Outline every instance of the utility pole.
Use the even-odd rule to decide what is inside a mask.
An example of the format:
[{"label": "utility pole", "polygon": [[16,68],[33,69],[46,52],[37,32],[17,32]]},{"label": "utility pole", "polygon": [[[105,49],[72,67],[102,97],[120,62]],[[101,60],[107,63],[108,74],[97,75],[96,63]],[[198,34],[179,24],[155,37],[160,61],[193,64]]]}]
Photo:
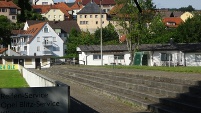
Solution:
[{"label": "utility pole", "polygon": [[100,50],[101,54],[101,66],[103,66],[103,58],[102,45],[102,3],[101,5],[102,1],[103,0],[100,0],[100,48],[101,52]]}]

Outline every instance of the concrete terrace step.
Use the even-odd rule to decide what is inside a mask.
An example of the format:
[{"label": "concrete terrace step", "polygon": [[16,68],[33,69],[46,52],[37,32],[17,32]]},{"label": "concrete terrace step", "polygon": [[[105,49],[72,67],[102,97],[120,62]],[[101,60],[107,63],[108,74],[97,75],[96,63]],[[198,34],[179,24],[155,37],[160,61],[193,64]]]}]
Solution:
[{"label": "concrete terrace step", "polygon": [[149,93],[155,94],[162,95],[165,97],[176,97],[179,93],[175,91],[170,91],[166,89],[161,89],[153,87],[150,87],[143,84],[128,83],[123,81],[117,81],[112,79],[104,78],[93,76],[77,73],[69,73],[68,77],[69,76],[77,77],[81,78],[86,79],[90,81],[98,82],[105,85],[106,84],[115,86],[127,89],[129,90],[133,90],[143,92],[148,94]]},{"label": "concrete terrace step", "polygon": [[[135,84],[140,84],[144,85],[148,87],[161,88],[172,91],[175,92],[173,91],[182,92],[187,92],[189,88],[188,87],[187,85],[177,84],[161,82],[159,82],[143,79],[142,78],[140,79],[134,76],[135,75],[128,77],[124,75],[119,76],[115,75],[112,75],[112,73],[109,74],[105,73],[99,73],[93,74],[95,73],[90,71],[86,71],[70,70],[64,70],[68,73],[72,73],[81,74],[84,76],[88,75],[98,77],[110,79],[117,81],[127,82],[126,86],[130,84],[128,83]],[[157,91],[152,91],[155,92]]]},{"label": "concrete terrace step", "polygon": [[181,79],[181,80],[173,78],[168,78],[161,76],[149,76],[126,72],[117,72],[119,71],[114,72],[106,70],[98,70],[91,68],[90,69],[70,67],[71,68],[61,67],[57,68],[63,68],[63,70],[59,72],[56,68],[53,70],[42,70],[64,79],[69,79],[73,81],[86,86],[106,93],[116,97],[136,104],[147,108],[154,113],[197,113],[201,112],[200,98],[201,90],[201,86],[194,86],[199,84],[199,82],[194,80],[186,79]]},{"label": "concrete terrace step", "polygon": [[169,78],[161,76],[153,75],[155,76],[147,75],[143,75],[138,73],[128,72],[123,72],[116,70],[112,69],[114,70],[109,69],[111,70],[108,69],[104,70],[99,69],[99,70],[92,68],[81,68],[69,67],[68,69],[77,71],[78,72],[82,72],[86,73],[86,72],[90,73],[94,73],[94,72],[98,74],[100,73],[103,74],[113,75],[118,76],[122,76],[131,78],[135,78],[148,80],[151,81],[149,80],[156,82],[161,82],[177,84],[190,85],[198,85],[201,84],[197,81],[196,81],[185,79],[179,78],[181,79],[173,78]]}]

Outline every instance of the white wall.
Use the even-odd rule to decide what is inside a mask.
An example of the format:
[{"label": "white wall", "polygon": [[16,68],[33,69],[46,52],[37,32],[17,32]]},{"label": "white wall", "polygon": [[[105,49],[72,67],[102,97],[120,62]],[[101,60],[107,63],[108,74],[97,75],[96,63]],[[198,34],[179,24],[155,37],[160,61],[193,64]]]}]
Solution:
[{"label": "white wall", "polygon": [[[62,56],[64,55],[63,44],[64,42],[63,41],[55,32],[49,25],[49,24],[44,25],[47,26],[49,30],[48,34],[47,32],[46,34],[43,29],[44,27],[42,29],[39,33],[39,35],[38,33],[30,44],[29,43],[27,47],[28,51],[27,55],[29,56],[33,56],[35,52],[37,56],[44,55],[49,55],[51,54],[44,54],[43,51],[44,53],[44,48],[45,48],[43,44],[44,40],[44,37],[48,37],[48,41],[52,41],[53,42],[53,46],[48,46],[48,48],[51,52],[52,51],[53,54],[51,55],[57,56]],[[37,37],[40,37],[40,42],[37,41]],[[39,46],[40,47],[40,51],[37,51],[37,47]],[[53,37],[56,37],[56,41],[53,41]],[[59,48],[58,50],[54,50],[54,48]]]},{"label": "white wall", "polygon": [[[48,2],[47,6],[48,5],[52,4],[53,5],[54,4],[53,0],[39,0],[36,4],[37,5],[44,5],[41,3],[46,2]],[[37,0],[32,0],[32,4],[34,4],[35,5],[35,1]]]},{"label": "white wall", "polygon": [[[125,65],[129,65],[130,62],[129,57],[130,59],[130,54],[127,52],[125,52],[124,55],[124,59],[114,60],[114,55],[112,54],[103,54],[103,65],[113,65],[110,63],[113,63]],[[86,64],[87,62],[87,65],[101,65],[101,59],[93,59],[93,55],[95,54],[89,52],[86,54],[85,52],[81,52],[83,53],[79,54],[79,62],[80,64],[84,64],[83,61],[85,61],[85,66]]]},{"label": "white wall", "polygon": [[[155,52],[151,52],[150,55],[151,57],[149,58],[153,61],[150,61],[150,66],[155,66],[153,65],[158,66],[163,66],[167,65],[165,66],[169,65],[169,62],[169,61],[161,61],[161,53],[165,53],[172,54],[172,62],[171,60],[170,62],[173,66],[175,64],[176,66],[178,59],[178,55],[177,57],[178,52],[176,51],[153,51]],[[165,62],[168,62],[168,64],[165,64]]]},{"label": "white wall", "polygon": [[201,61],[199,60],[200,61],[196,61],[195,57],[197,57],[194,55],[198,54],[196,55],[201,55],[201,53],[185,53],[186,65],[187,66],[201,66]]},{"label": "white wall", "polygon": [[44,17],[45,17],[50,21],[64,21],[65,17],[64,19],[64,13],[59,9],[50,9],[49,12],[48,11],[45,15],[44,13]]}]

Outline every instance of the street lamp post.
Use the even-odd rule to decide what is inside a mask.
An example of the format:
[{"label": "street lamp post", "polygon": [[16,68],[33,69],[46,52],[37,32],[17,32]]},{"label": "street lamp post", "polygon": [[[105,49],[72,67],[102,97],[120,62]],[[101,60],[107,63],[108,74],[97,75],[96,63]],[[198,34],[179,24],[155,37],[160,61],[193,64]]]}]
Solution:
[{"label": "street lamp post", "polygon": [[102,45],[102,5],[101,4],[102,0],[100,0],[100,45],[101,59],[101,66],[103,66],[103,58]]}]

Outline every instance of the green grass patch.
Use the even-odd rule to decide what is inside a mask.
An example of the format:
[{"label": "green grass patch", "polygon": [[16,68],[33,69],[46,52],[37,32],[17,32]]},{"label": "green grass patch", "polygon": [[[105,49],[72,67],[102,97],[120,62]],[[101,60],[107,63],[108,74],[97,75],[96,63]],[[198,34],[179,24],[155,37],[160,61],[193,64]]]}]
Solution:
[{"label": "green grass patch", "polygon": [[9,70],[2,70],[4,71],[0,71],[0,88],[14,88],[25,87],[29,87],[27,83],[20,73],[20,72],[16,70],[11,70],[13,71]]},{"label": "green grass patch", "polygon": [[192,73],[201,73],[201,67],[194,67],[196,66],[188,67],[190,66],[186,67],[182,66],[177,67],[157,66],[128,66],[118,65],[114,66],[110,65],[111,66],[102,66],[108,68],[123,69],[133,69],[148,70],[153,70],[162,71],[177,72]]}]

